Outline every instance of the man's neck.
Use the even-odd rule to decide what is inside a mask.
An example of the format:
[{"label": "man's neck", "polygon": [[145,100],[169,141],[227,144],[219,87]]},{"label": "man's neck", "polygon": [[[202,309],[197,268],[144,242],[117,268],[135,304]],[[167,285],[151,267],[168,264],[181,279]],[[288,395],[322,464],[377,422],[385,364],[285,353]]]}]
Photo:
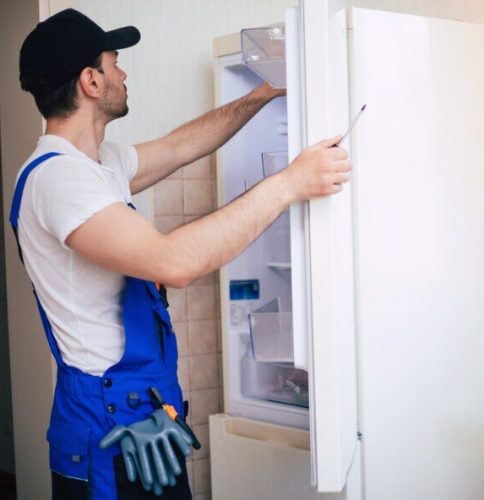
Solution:
[{"label": "man's neck", "polygon": [[96,162],[99,162],[99,145],[103,143],[106,123],[97,121],[84,113],[77,112],[65,119],[53,118],[48,119],[45,134],[52,134],[62,137],[67,140],[79,150]]}]

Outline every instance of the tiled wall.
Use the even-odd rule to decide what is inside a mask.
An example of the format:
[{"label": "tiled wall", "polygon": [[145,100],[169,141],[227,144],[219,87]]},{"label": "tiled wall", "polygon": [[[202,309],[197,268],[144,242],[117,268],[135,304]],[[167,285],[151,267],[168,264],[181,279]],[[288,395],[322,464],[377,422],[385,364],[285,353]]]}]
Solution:
[{"label": "tiled wall", "polygon": [[[221,411],[222,384],[221,367],[218,286],[217,272],[201,278],[186,289],[168,289],[168,296],[170,311],[178,341],[179,357],[179,377],[185,398],[190,402],[190,411],[188,419],[202,445],[201,451],[194,451],[188,462],[188,470],[192,491],[196,500],[206,500],[210,498],[210,459],[208,429],[208,416]],[[214,167],[212,157],[205,157],[173,174],[155,187],[155,224],[160,231],[165,233],[182,224],[187,223],[213,210],[216,204]]]}]

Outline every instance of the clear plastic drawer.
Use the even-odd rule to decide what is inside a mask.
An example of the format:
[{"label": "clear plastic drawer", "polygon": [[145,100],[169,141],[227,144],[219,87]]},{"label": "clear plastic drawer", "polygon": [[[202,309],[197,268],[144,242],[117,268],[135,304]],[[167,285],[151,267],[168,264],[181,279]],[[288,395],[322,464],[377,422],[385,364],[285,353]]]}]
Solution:
[{"label": "clear plastic drawer", "polygon": [[241,388],[244,396],[274,402],[284,403],[304,407],[308,407],[308,375],[306,371],[295,368],[293,364],[283,363],[259,362],[249,357],[245,357],[241,359]]},{"label": "clear plastic drawer", "polygon": [[241,41],[243,60],[248,67],[274,88],[286,88],[285,36],[285,29],[284,25],[271,26],[273,27],[247,29],[241,30]]},{"label": "clear plastic drawer", "polygon": [[249,327],[252,350],[253,355],[256,360],[262,362],[283,362],[292,363],[294,359],[292,318],[292,312],[280,312],[280,300],[277,298],[249,314]]}]

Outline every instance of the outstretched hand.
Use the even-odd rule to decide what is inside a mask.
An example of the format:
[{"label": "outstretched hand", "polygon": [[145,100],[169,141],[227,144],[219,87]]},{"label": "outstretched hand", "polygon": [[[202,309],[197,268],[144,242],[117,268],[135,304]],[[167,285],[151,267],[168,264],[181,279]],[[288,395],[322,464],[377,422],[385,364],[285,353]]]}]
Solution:
[{"label": "outstretched hand", "polygon": [[263,95],[270,99],[281,96],[285,96],[287,92],[285,88],[281,88],[279,89],[272,87],[269,83],[265,82],[264,82],[254,91],[260,92],[262,96]]}]

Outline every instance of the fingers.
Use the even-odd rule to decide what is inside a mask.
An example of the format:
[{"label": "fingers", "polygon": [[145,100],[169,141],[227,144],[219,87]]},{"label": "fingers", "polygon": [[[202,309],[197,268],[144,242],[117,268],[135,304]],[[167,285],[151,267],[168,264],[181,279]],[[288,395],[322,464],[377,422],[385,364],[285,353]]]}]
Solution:
[{"label": "fingers", "polygon": [[344,160],[342,161],[337,161],[333,162],[333,172],[341,172],[339,173],[346,172],[350,172],[352,169],[352,165],[350,160]]},{"label": "fingers", "polygon": [[135,463],[134,458],[130,453],[123,453],[123,457],[127,474],[128,480],[135,483],[137,475],[136,472],[136,467]]},{"label": "fingers", "polygon": [[177,477],[181,472],[181,468],[179,464],[178,460],[171,445],[168,435],[162,435],[161,438],[165,454],[165,458],[166,458],[173,472]]},{"label": "fingers", "polygon": [[154,464],[155,468],[155,473],[157,477],[160,484],[164,486],[169,485],[169,479],[167,471],[161,455],[161,451],[156,443],[152,442],[151,445],[151,450]]},{"label": "fingers", "polygon": [[348,182],[350,179],[350,175],[346,173],[335,173],[333,176],[333,184],[342,184]]},{"label": "fingers", "polygon": [[123,438],[128,431],[127,427],[121,425],[117,425],[100,441],[99,445],[102,449],[110,446],[115,443],[119,440]]},{"label": "fingers", "polygon": [[331,195],[337,194],[343,190],[343,186],[340,184],[334,184],[330,190],[328,194]]},{"label": "fingers", "polygon": [[165,457],[164,456],[165,469],[167,470],[168,476],[168,485],[170,486],[174,486],[176,483],[176,478],[167,461]]},{"label": "fingers", "polygon": [[144,490],[148,491],[150,490],[152,485],[146,481],[145,476],[142,470],[138,454],[136,450],[134,449],[133,453],[131,455],[132,458],[136,468],[137,474],[144,489]]},{"label": "fingers", "polygon": [[338,135],[331,138],[324,139],[320,141],[317,145],[323,147],[324,149],[328,149],[338,144],[338,142],[342,139],[342,135]]},{"label": "fingers", "polygon": [[160,483],[155,482],[153,485],[153,492],[155,496],[161,496],[163,492],[163,489]]},{"label": "fingers", "polygon": [[149,459],[146,447],[144,446],[137,446],[137,451],[143,475],[147,484],[152,485],[154,480]]},{"label": "fingers", "polygon": [[348,152],[346,149],[342,148],[332,148],[334,149],[326,150],[326,154],[331,160],[336,161],[347,160],[349,156]]},{"label": "fingers", "polygon": [[180,427],[180,429],[170,429],[170,436],[175,443],[178,447],[181,452],[187,457],[191,452],[191,447],[193,443],[189,435]]}]

